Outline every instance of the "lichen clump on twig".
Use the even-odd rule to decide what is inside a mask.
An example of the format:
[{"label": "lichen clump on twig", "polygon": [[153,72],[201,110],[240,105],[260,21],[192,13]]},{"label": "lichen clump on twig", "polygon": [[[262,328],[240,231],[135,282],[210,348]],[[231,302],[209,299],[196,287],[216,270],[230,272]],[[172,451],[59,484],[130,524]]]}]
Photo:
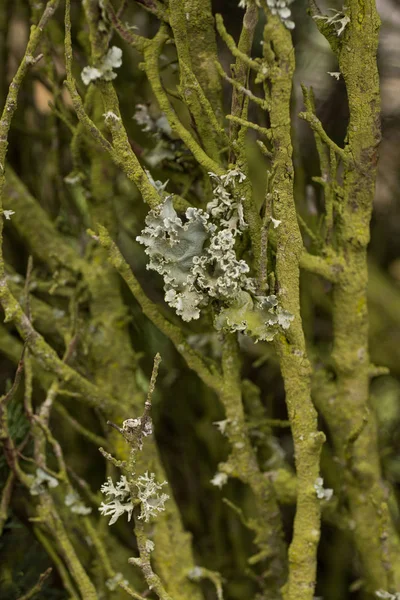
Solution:
[{"label": "lichen clump on twig", "polygon": [[[102,502],[99,508],[100,513],[105,516],[111,516],[109,525],[114,524],[125,512],[130,522],[135,504],[133,500],[131,490],[126,476],[122,475],[116,486],[109,476],[107,480],[101,487],[101,492],[111,499],[107,502]],[[156,483],[154,472],[149,475],[147,471],[144,475],[138,477],[135,481],[135,485],[137,489],[137,504],[141,504],[141,512],[138,518],[147,522],[165,509],[165,502],[170,498],[166,493],[159,494],[159,490],[168,482]]]},{"label": "lichen clump on twig", "polygon": [[[263,1],[269,9],[273,15],[277,15],[283,23],[288,29],[294,29],[295,25],[294,21],[290,19],[291,15],[291,11],[287,6],[293,2],[293,0],[263,0]],[[239,8],[247,8],[247,0],[240,0],[239,4]],[[257,6],[261,6],[261,0],[256,0]]]},{"label": "lichen clump on twig", "polygon": [[236,183],[242,183],[246,177],[239,169],[234,169],[221,176],[209,173],[214,182],[213,199],[207,205],[206,210],[190,207],[186,211],[184,220],[178,216],[173,206],[171,196],[167,196],[161,206],[150,211],[146,219],[146,226],[137,240],[146,247],[145,253],[150,257],[148,268],[157,271],[164,279],[165,300],[184,321],[199,319],[202,310],[212,303],[216,312],[215,328],[242,332],[253,336],[258,340],[272,340],[279,327],[287,329],[292,319],[291,315],[279,307],[276,295],[262,296],[257,294],[256,281],[249,275],[250,268],[246,261],[237,257],[235,246],[237,240],[247,228],[243,213],[242,200],[235,191]]},{"label": "lichen clump on twig", "polygon": [[116,73],[112,70],[115,68],[119,68],[122,64],[122,50],[114,45],[108,51],[102,60],[100,64],[96,67],[87,66],[82,70],[81,77],[84,84],[89,85],[93,80],[102,79],[106,81],[110,81],[116,78]]}]

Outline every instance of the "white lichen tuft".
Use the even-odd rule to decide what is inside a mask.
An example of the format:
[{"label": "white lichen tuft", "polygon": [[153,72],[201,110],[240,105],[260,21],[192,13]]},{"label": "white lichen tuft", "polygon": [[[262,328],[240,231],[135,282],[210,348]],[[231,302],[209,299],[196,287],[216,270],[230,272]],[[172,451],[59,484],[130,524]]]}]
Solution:
[{"label": "white lichen tuft", "polygon": [[166,182],[162,182],[159,180],[154,180],[154,179],[151,174],[147,169],[144,169],[150,183],[157,191],[162,197],[169,182],[169,180],[164,181]]},{"label": "white lichen tuft", "polygon": [[150,540],[146,540],[145,547],[147,552],[152,553],[150,552],[154,551],[155,546],[154,542]]},{"label": "white lichen tuft", "polygon": [[217,472],[211,480],[210,479],[211,484],[221,489],[227,482],[228,481],[228,477],[227,473]]},{"label": "white lichen tuft", "polygon": [[[277,15],[285,26],[289,29],[294,29],[295,25],[294,21],[290,19],[291,15],[291,11],[288,7],[294,0],[256,0],[257,6],[261,6],[262,1],[268,6],[270,10],[273,15]],[[247,9],[247,0],[240,0],[239,5],[238,3],[239,8]]]},{"label": "white lichen tuft", "polygon": [[295,24],[293,20],[291,20],[291,11],[289,7],[293,0],[266,0],[267,5],[273,15],[277,15],[286,27],[291,30],[295,28]]},{"label": "white lichen tuft", "polygon": [[218,429],[221,434],[224,435],[226,431],[226,428],[228,424],[229,420],[227,419],[223,420],[214,422],[213,423]]},{"label": "white lichen tuft", "polygon": [[319,477],[315,480],[314,487],[318,499],[323,499],[328,501],[332,498],[333,494],[333,490],[328,488],[324,488],[323,485],[323,478]]},{"label": "white lichen tuft", "polygon": [[10,220],[12,215],[16,214],[15,213],[15,211],[11,210],[3,210],[3,214],[6,220]]},{"label": "white lichen tuft", "polygon": [[75,171],[71,171],[68,175],[64,177],[64,181],[69,185],[75,185],[79,183],[82,179],[83,177],[81,173]]},{"label": "white lichen tuft", "polygon": [[172,131],[167,118],[162,112],[158,118],[153,118],[150,114],[147,105],[141,104],[137,104],[135,112],[133,117],[144,132],[152,133],[156,137],[160,137],[160,134],[164,134],[171,137]]},{"label": "white lichen tuft", "polygon": [[107,588],[111,591],[115,591],[118,587],[120,583],[124,584],[125,585],[129,585],[129,583],[124,577],[122,573],[118,572],[114,575],[114,577],[107,579],[105,583]]},{"label": "white lichen tuft", "polygon": [[49,488],[56,488],[59,484],[58,480],[47,473],[41,468],[37,468],[35,477],[33,479],[30,487],[30,491],[31,495],[39,495],[45,492]]},{"label": "white lichen tuft", "polygon": [[312,16],[316,20],[325,20],[326,24],[335,26],[337,36],[340,36],[342,34],[350,20],[349,16],[345,14],[346,8],[344,6],[342,11],[338,11],[334,9],[330,8],[326,10],[335,13],[331,16],[324,15],[320,15]]},{"label": "white lichen tuft", "polygon": [[72,492],[68,493],[64,501],[66,506],[70,508],[73,513],[81,515],[87,515],[91,513],[92,509],[84,504],[78,494],[73,490]]},{"label": "white lichen tuft", "polygon": [[141,503],[141,513],[138,518],[148,522],[153,517],[158,516],[156,514],[165,510],[165,502],[169,499],[168,495],[164,493],[160,494],[158,493],[167,482],[157,483],[155,480],[155,474],[151,472],[150,476],[147,471],[145,474],[139,477],[135,483],[138,489],[138,497]]},{"label": "white lichen tuft", "polygon": [[122,50],[114,45],[113,47],[109,49],[107,53],[97,67],[86,66],[82,71],[81,76],[82,80],[85,85],[89,85],[93,80],[102,79],[106,81],[110,81],[116,78],[116,74],[112,69],[119,68],[122,64]]},{"label": "white lichen tuft", "polygon": [[281,224],[281,220],[276,219],[271,216],[270,219],[273,225],[274,229],[275,229]]},{"label": "white lichen tuft", "polygon": [[148,165],[153,168],[166,159],[172,160],[175,159],[175,153],[173,150],[172,130],[165,115],[162,113],[158,118],[154,118],[150,115],[148,107],[143,104],[137,104],[135,113],[133,117],[144,132],[149,133],[157,142],[154,148],[145,151],[144,157]]},{"label": "white lichen tuft", "polygon": [[137,104],[135,112],[133,117],[144,132],[154,132],[154,122],[152,118],[149,113],[148,107],[143,104]]},{"label": "white lichen tuft", "polygon": [[111,516],[109,523],[109,525],[113,525],[122,514],[127,513],[128,517],[128,521],[131,521],[132,513],[134,506],[130,496],[130,491],[128,482],[125,476],[121,476],[120,481],[115,485],[109,476],[107,480],[101,487],[101,492],[112,499],[105,503],[102,502],[99,508],[100,513],[105,516]]},{"label": "white lichen tuft", "polygon": [[107,111],[107,112],[103,114],[103,116],[106,122],[109,120],[116,122],[122,120],[112,111]]},{"label": "white lichen tuft", "polygon": [[327,72],[328,76],[329,75],[337,80],[341,79],[340,78],[341,73],[339,72]]},{"label": "white lichen tuft", "polygon": [[[158,272],[164,279],[165,300],[185,322],[200,318],[201,310],[213,303],[218,310],[215,321],[216,328],[243,332],[258,339],[271,340],[280,327],[287,329],[293,316],[280,309],[275,296],[257,296],[255,280],[249,276],[250,269],[246,261],[237,257],[235,248],[237,239],[247,228],[243,213],[242,200],[231,195],[236,185],[244,181],[245,175],[236,168],[221,176],[209,172],[214,183],[213,200],[207,204],[206,210],[191,207],[187,209],[183,219],[178,216],[173,206],[171,196],[167,196],[162,204],[147,215],[145,230],[135,239],[146,247],[145,252],[150,258],[147,268]],[[151,182],[161,194],[165,189],[148,174]]]}]

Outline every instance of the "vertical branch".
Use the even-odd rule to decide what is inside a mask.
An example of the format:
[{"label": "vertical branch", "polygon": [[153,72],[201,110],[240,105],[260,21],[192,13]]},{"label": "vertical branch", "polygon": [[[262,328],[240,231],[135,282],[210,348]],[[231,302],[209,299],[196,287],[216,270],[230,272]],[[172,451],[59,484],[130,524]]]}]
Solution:
[{"label": "vertical branch", "polygon": [[286,401],[294,443],[298,493],[293,535],[289,551],[289,576],[284,591],[284,600],[313,600],[317,562],[317,549],[320,533],[320,505],[314,489],[314,484],[319,474],[319,456],[324,437],[317,429],[317,414],[311,400],[311,367],[307,356],[300,310],[299,287],[299,265],[303,245],[297,219],[293,193],[293,175],[290,106],[294,61],[294,52],[290,34],[278,18],[267,11],[267,24],[264,30],[264,61],[269,73],[271,102],[270,107],[271,138],[273,150],[274,180],[272,198],[274,215],[281,222],[276,231],[277,244],[276,255],[276,273],[279,297],[283,307],[294,316],[287,338],[282,334],[278,335],[275,343],[279,355],[286,396]]},{"label": "vertical branch", "polygon": [[222,97],[222,89],[216,68],[215,61],[217,58],[217,48],[212,11],[212,4],[211,0],[185,0],[184,4],[186,17],[186,25],[187,35],[189,42],[189,50],[193,72],[202,88],[206,97],[221,124],[223,116]]},{"label": "vertical branch", "polygon": [[284,541],[280,513],[275,494],[270,481],[262,475],[258,466],[256,457],[250,441],[245,420],[241,389],[241,369],[238,345],[235,334],[226,334],[224,338],[222,359],[223,375],[223,384],[219,395],[225,410],[227,421],[225,432],[231,445],[231,452],[227,462],[219,467],[222,472],[230,476],[236,477],[249,486],[254,495],[256,511],[251,528],[256,532],[255,543],[260,551],[248,560],[251,565],[263,561],[268,561],[268,575],[261,584],[265,592],[271,593],[271,597],[276,599],[280,597],[280,589],[284,583],[287,575],[286,554],[286,545]]},{"label": "vertical branch", "polygon": [[346,83],[350,117],[347,131],[345,152],[349,159],[345,165],[343,180],[343,195],[336,233],[338,249],[343,259],[343,267],[338,280],[334,286],[333,307],[334,340],[332,356],[336,377],[334,384],[334,406],[321,402],[321,409],[330,427],[338,456],[347,464],[349,472],[345,485],[352,519],[355,523],[354,540],[361,559],[367,590],[371,592],[382,589],[394,592],[400,588],[399,537],[390,518],[386,520],[383,535],[381,515],[387,513],[387,503],[380,468],[376,418],[369,406],[369,383],[370,365],[368,339],[367,285],[368,281],[367,250],[370,235],[369,228],[374,196],[379,142],[381,138],[379,78],[376,59],[380,22],[374,0],[367,0],[362,3],[350,0],[348,7],[349,21],[340,39],[329,29],[314,2],[310,2],[310,10],[318,27],[328,40],[338,60],[340,70]]},{"label": "vertical branch", "polygon": [[[241,89],[235,86],[232,94],[231,113],[233,117],[242,118],[246,119],[247,115],[244,90],[242,89],[247,88],[249,68],[248,63],[239,54],[236,58],[236,62],[231,68],[233,77],[241,87]],[[243,24],[238,46],[239,52],[244,55],[250,56],[253,43],[255,29],[258,21],[258,8],[254,1],[249,1],[246,10],[243,20]],[[240,127],[236,121],[230,121],[230,131],[229,136],[232,144],[237,138]],[[231,154],[229,162],[233,162],[233,157]]]},{"label": "vertical branch", "polygon": [[[220,136],[207,117],[202,104],[209,104],[208,98],[203,94],[201,100],[193,80],[197,82],[196,71],[191,63],[194,56],[197,67],[201,62],[201,57],[197,54],[203,49],[197,47],[201,38],[197,30],[193,40],[189,37],[190,31],[196,30],[201,22],[205,27],[211,16],[210,8],[204,1],[200,3],[187,0],[185,4],[180,0],[170,0],[170,23],[174,36],[180,70],[180,83],[179,90],[182,97],[193,117],[201,143],[209,156],[217,162],[219,158],[219,148]],[[211,75],[219,84],[219,79],[216,70],[214,60],[211,60]],[[203,69],[200,73],[204,82],[204,74]],[[203,40],[203,45],[207,40]]]},{"label": "vertical branch", "polygon": [[3,304],[3,291],[7,286],[4,276],[4,264],[2,256],[3,224],[3,196],[5,184],[5,164],[8,146],[8,137],[13,116],[16,110],[19,92],[30,65],[34,64],[40,58],[34,56],[42,37],[44,29],[50,19],[53,15],[58,5],[58,0],[49,0],[43,13],[38,25],[31,28],[31,32],[24,56],[10,85],[1,117],[0,122],[0,300]]}]

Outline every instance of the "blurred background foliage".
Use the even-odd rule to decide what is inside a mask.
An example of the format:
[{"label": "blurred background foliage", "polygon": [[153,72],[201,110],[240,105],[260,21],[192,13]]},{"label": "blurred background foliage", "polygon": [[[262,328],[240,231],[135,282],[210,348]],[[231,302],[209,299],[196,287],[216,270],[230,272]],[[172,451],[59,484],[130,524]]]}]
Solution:
[{"label": "blurred background foliage", "polygon": [[[226,581],[226,600],[254,598],[256,586],[248,575],[247,557],[254,552],[252,537],[236,513],[224,501],[224,497],[251,513],[252,498],[239,482],[232,480],[221,490],[209,484],[220,462],[226,458],[229,445],[213,424],[225,416],[214,394],[189,370],[170,342],[144,317],[138,305],[124,287],[132,343],[137,358],[136,385],[145,392],[154,355],[160,351],[162,362],[154,403],[155,431],[160,453],[186,528],[192,533],[196,562],[220,572]],[[377,0],[382,20],[379,66],[381,76],[383,140],[371,233],[369,301],[370,317],[370,346],[372,363],[389,367],[391,373],[377,378],[372,382],[372,398],[378,414],[382,464],[386,478],[400,501],[400,65],[400,1]],[[81,254],[87,246],[86,228],[92,226],[102,200],[91,195],[90,155],[94,145],[81,148],[80,182],[69,183],[74,166],[71,153],[71,132],[67,123],[75,123],[69,96],[62,84],[64,75],[62,10],[49,25],[44,52],[50,53],[51,61],[31,69],[24,83],[10,133],[8,163],[65,236]],[[300,82],[314,87],[318,114],[331,138],[341,146],[348,120],[345,84],[327,73],[338,71],[331,51],[306,12],[306,2],[297,0],[291,6],[296,24],[294,35],[297,67],[293,99],[293,132],[296,172],[296,201],[304,224],[303,233],[306,246],[318,244],[321,202],[319,186],[311,179],[320,172],[312,131],[296,115],[302,108]],[[196,203],[200,202],[201,173],[180,140],[174,139],[166,126],[156,134],[144,131],[134,117],[139,104],[145,105],[154,121],[162,117],[140,66],[140,55],[114,36],[111,42],[123,48],[123,62],[115,82],[125,126],[135,153],[159,181],[169,180],[169,188]],[[0,598],[13,600],[29,589],[53,559],[36,537],[29,518],[29,498],[17,487],[0,541]],[[107,180],[116,218],[113,236],[151,299],[163,304],[162,279],[146,271],[144,251],[134,240],[142,228],[147,209],[133,184],[104,156],[102,178]],[[352,548],[349,532],[333,526],[324,518],[320,548],[317,595],[327,600],[355,600],[362,597],[357,558]],[[279,367],[270,345],[241,339],[246,408],[253,416],[254,386],[259,388],[264,417],[287,419]],[[4,104],[8,86],[24,53],[32,17],[35,21],[43,3],[23,0],[0,0],[0,106]],[[67,326],[69,301],[75,290],[37,260],[34,264],[32,295],[37,300],[38,314],[35,325],[59,352],[63,351],[60,331]],[[331,300],[329,283],[308,273],[302,273],[302,314],[311,356],[325,356],[331,345]],[[66,424],[59,412],[53,413],[52,426],[73,469],[97,491],[104,478],[104,465],[97,449]],[[293,467],[292,444],[288,428],[267,426],[268,434],[254,430],[253,440],[265,470],[276,468],[284,461]],[[16,296],[21,295],[30,248],[13,227],[12,220],[5,223],[4,252]],[[17,333],[9,324],[0,324],[0,393],[4,393],[12,382],[20,350]],[[87,28],[78,1],[72,7],[76,78],[81,92],[85,90],[79,75],[89,56]],[[201,321],[186,329],[191,344],[207,356],[220,354],[219,340],[209,324]],[[149,38],[157,32],[158,22],[137,3],[129,1],[123,18]],[[236,0],[214,0],[213,9],[222,13],[228,30],[237,40],[243,13]],[[18,394],[9,410],[10,429],[17,444],[25,437],[28,426]],[[71,414],[95,433],[102,433],[104,425],[93,410],[66,401]],[[121,557],[121,571],[130,576],[132,569],[123,565],[134,545],[128,529],[117,523],[115,535]],[[55,569],[40,593],[40,599],[69,598]],[[177,82],[176,63],[172,46],[162,56],[165,87],[173,89]],[[327,444],[323,451],[322,470],[327,486],[333,486],[338,468]],[[254,180],[265,181],[265,167],[257,154],[252,162]],[[282,505],[287,536],[290,540],[294,506]],[[40,301],[50,307],[58,328],[40,317]],[[219,48],[222,65],[227,70],[232,59],[222,42]],[[5,485],[9,470],[3,456],[0,460],[0,487]],[[35,404],[44,398],[40,382],[34,381]],[[215,599],[214,587],[204,583],[205,598]],[[254,45],[254,56],[260,55],[261,24]],[[230,89],[224,85],[225,110],[229,111]],[[86,305],[83,297],[79,316],[84,327]],[[182,119],[186,119],[178,100],[174,104]],[[90,365],[78,365],[73,366],[90,374]],[[29,458],[32,449],[28,441],[23,454]],[[332,2],[324,7],[341,8]],[[400,515],[395,516],[400,530]]]}]

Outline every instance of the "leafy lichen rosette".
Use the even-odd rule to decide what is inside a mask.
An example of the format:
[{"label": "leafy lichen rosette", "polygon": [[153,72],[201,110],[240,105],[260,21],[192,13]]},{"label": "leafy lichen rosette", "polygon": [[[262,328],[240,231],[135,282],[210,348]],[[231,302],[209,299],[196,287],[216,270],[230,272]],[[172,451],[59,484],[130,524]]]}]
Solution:
[{"label": "leafy lichen rosette", "polygon": [[174,208],[171,196],[167,196],[158,208],[150,211],[146,218],[146,226],[137,240],[146,247],[145,251],[150,259],[147,267],[162,275],[164,282],[165,300],[185,322],[198,319],[202,309],[213,303],[216,314],[215,325],[217,329],[242,332],[259,340],[271,340],[280,327],[285,329],[289,327],[292,316],[279,307],[276,296],[257,296],[255,281],[249,276],[250,268],[246,261],[237,257],[235,247],[237,238],[248,228],[244,220],[242,204],[230,191],[246,177],[237,168],[221,176],[210,173],[215,183],[213,200],[208,203],[205,211],[194,207],[187,208],[184,218],[179,217]]}]

